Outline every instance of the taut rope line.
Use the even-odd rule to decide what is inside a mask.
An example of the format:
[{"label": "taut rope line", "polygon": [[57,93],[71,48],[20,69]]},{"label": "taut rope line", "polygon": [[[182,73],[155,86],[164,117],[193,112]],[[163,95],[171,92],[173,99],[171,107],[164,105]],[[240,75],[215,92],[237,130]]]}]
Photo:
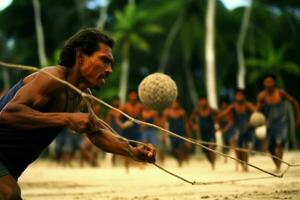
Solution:
[{"label": "taut rope line", "polygon": [[[133,122],[139,124],[152,127],[157,129],[172,136],[201,147],[207,150],[215,153],[221,156],[226,157],[244,164],[270,175],[274,177],[282,178],[287,171],[288,171],[289,167],[299,167],[300,165],[294,165],[286,162],[282,160],[275,156],[268,156],[279,160],[288,166],[287,167],[282,174],[278,175],[263,169],[252,164],[222,153],[208,147],[202,144],[212,144],[217,146],[221,146],[215,143],[211,143],[202,141],[199,141],[181,136],[175,133],[153,124],[138,120],[130,116],[124,112],[99,99],[92,95],[83,92],[79,89],[70,83],[55,76],[45,71],[35,67],[22,65],[11,64],[0,61],[0,65],[4,67],[24,70],[37,72],[39,71],[49,76],[62,84],[66,85],[80,95],[87,104],[89,109],[89,112],[93,118],[103,126],[111,131],[120,139],[139,144],[148,145],[141,142],[127,139],[123,137],[118,134],[107,124],[102,120],[95,115],[91,108],[90,102],[87,100],[92,100],[95,102],[101,103],[107,107],[120,113]],[[169,174],[178,178],[184,181],[193,185],[198,183],[194,181],[190,181],[175,174],[154,163],[152,164]],[[250,151],[247,149],[237,148],[233,148],[229,146],[223,146],[232,149],[244,151]],[[254,151],[257,153],[264,153],[262,152]]]}]

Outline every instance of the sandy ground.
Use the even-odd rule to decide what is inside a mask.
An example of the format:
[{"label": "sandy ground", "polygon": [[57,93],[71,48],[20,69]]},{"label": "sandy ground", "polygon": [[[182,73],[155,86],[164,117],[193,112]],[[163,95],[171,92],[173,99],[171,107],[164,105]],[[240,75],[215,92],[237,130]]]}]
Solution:
[{"label": "sandy ground", "polygon": [[[245,200],[252,199],[285,199],[300,200],[300,168],[291,168],[283,179],[278,178],[256,179],[256,178],[269,176],[254,169],[250,169],[249,173],[235,172],[235,162],[229,161],[225,164],[223,159],[219,157],[215,171],[211,170],[209,165],[204,159],[196,158],[191,159],[189,163],[180,168],[177,167],[174,159],[168,158],[164,167],[189,179],[207,183],[217,181],[226,181],[222,183],[203,185],[190,185],[165,173],[154,166],[148,165],[141,169],[138,167],[133,167],[128,175],[122,166],[112,168],[108,158],[101,165],[101,167],[95,168],[86,167],[82,168],[75,166],[71,168],[65,168],[44,160],[40,160],[31,165],[23,174],[19,180],[22,190],[22,195],[25,200],[92,200],[101,199],[124,200],[165,200],[174,199],[178,200],[211,199],[225,200],[236,199],[241,199]],[[250,162],[272,172],[274,167],[272,162],[269,158],[258,156],[252,156]],[[290,152],[285,154],[284,159],[289,162],[299,162],[300,152]],[[249,178],[255,178],[251,180],[236,182],[228,182],[228,180],[248,179]]]}]

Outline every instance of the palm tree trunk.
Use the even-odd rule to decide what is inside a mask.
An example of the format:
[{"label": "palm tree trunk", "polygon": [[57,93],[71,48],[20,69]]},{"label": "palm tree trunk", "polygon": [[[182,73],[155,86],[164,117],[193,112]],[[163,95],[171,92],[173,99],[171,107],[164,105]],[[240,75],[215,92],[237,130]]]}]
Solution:
[{"label": "palm tree trunk", "polygon": [[122,57],[123,59],[121,67],[121,76],[119,88],[119,95],[120,101],[121,103],[125,103],[126,99],[126,96],[128,88],[129,70],[130,61],[129,48],[130,44],[129,41],[125,41],[124,44],[122,51]]},{"label": "palm tree trunk", "polygon": [[216,108],[218,107],[217,102],[216,83],[215,68],[215,49],[214,45],[215,25],[214,23],[215,19],[215,8],[216,0],[208,0],[208,3],[206,17],[206,28],[205,49],[206,69],[206,87],[208,98],[209,103],[212,108]]},{"label": "palm tree trunk", "polygon": [[102,6],[100,9],[99,18],[98,18],[96,27],[100,29],[101,30],[105,29],[104,28],[105,23],[107,19],[107,15],[108,7],[110,3],[110,0],[107,0],[106,3],[106,5]]},{"label": "palm tree trunk", "polygon": [[34,15],[36,32],[37,36],[38,50],[39,61],[41,66],[46,66],[48,62],[47,63],[47,59],[45,49],[45,44],[43,28],[41,20],[41,13],[40,4],[39,0],[32,0],[34,9]]},{"label": "palm tree trunk", "polygon": [[244,43],[248,27],[250,19],[251,9],[251,0],[249,6],[245,8],[245,11],[243,15],[242,23],[238,39],[237,44],[237,55],[239,67],[238,70],[237,78],[237,82],[238,88],[243,89],[245,89],[245,79],[246,71],[245,60],[243,50]]},{"label": "palm tree trunk", "polygon": [[184,15],[183,11],[177,18],[173,25],[172,26],[165,41],[162,54],[160,61],[159,68],[158,66],[158,71],[163,73],[164,72],[165,72],[169,56],[170,50],[171,47],[178,33],[183,22]]}]

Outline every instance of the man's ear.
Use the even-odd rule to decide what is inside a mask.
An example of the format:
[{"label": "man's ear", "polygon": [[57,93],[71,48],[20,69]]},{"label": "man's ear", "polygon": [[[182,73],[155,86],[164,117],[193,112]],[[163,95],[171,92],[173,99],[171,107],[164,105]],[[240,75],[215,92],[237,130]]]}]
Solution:
[{"label": "man's ear", "polygon": [[77,50],[76,48],[76,61],[78,64],[82,64],[83,62],[83,55],[82,51],[78,48]]}]

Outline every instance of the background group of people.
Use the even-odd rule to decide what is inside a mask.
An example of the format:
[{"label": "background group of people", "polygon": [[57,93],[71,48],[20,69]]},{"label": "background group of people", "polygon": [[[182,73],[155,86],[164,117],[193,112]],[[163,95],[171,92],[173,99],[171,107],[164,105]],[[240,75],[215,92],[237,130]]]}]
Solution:
[{"label": "background group of people", "polygon": [[[235,100],[231,103],[227,97],[220,100],[220,110],[216,110],[211,108],[206,98],[202,97],[199,99],[197,107],[192,111],[190,115],[181,107],[179,101],[175,101],[171,106],[160,113],[145,107],[138,101],[138,95],[136,91],[130,91],[128,94],[128,101],[124,104],[120,104],[119,98],[114,98],[111,103],[115,107],[121,110],[134,118],[160,126],[182,136],[202,141],[205,146],[202,151],[214,170],[215,164],[217,154],[205,148],[216,150],[216,132],[220,131],[222,134],[223,145],[228,146],[223,149],[223,153],[228,153],[231,146],[235,151],[235,157],[247,163],[249,158],[249,150],[254,148],[255,134],[255,127],[249,121],[251,115],[255,112],[262,112],[266,118],[266,139],[262,140],[263,151],[267,147],[271,154],[281,159],[283,155],[283,150],[287,134],[288,122],[285,102],[289,101],[293,106],[296,114],[297,124],[299,124],[299,105],[296,100],[289,95],[283,90],[276,87],[275,82],[275,77],[271,75],[267,75],[263,80],[264,90],[258,94],[256,105],[246,99],[245,90],[235,90]],[[136,124],[129,120],[118,112],[114,110],[109,110],[106,115],[105,119],[108,124],[117,132],[128,139],[140,141],[153,144],[157,149],[159,161],[163,162],[166,153],[171,153],[177,161],[179,167],[183,164],[195,150],[194,146],[178,138],[158,133],[159,130],[151,127]],[[55,154],[65,163],[70,163],[75,151],[80,151],[80,162],[82,166],[86,160],[92,166],[97,166],[98,162],[97,155],[100,150],[94,151],[91,143],[82,135],[75,134],[70,130],[65,130],[57,137],[56,142]],[[281,162],[274,158],[276,171],[280,171]],[[247,164],[241,164],[243,171],[248,171]],[[127,171],[129,168],[129,159],[125,159],[125,164]],[[95,113],[100,113],[100,106],[94,107]],[[113,166],[117,163],[114,155],[112,160]],[[235,169],[239,168],[238,162]]]}]

